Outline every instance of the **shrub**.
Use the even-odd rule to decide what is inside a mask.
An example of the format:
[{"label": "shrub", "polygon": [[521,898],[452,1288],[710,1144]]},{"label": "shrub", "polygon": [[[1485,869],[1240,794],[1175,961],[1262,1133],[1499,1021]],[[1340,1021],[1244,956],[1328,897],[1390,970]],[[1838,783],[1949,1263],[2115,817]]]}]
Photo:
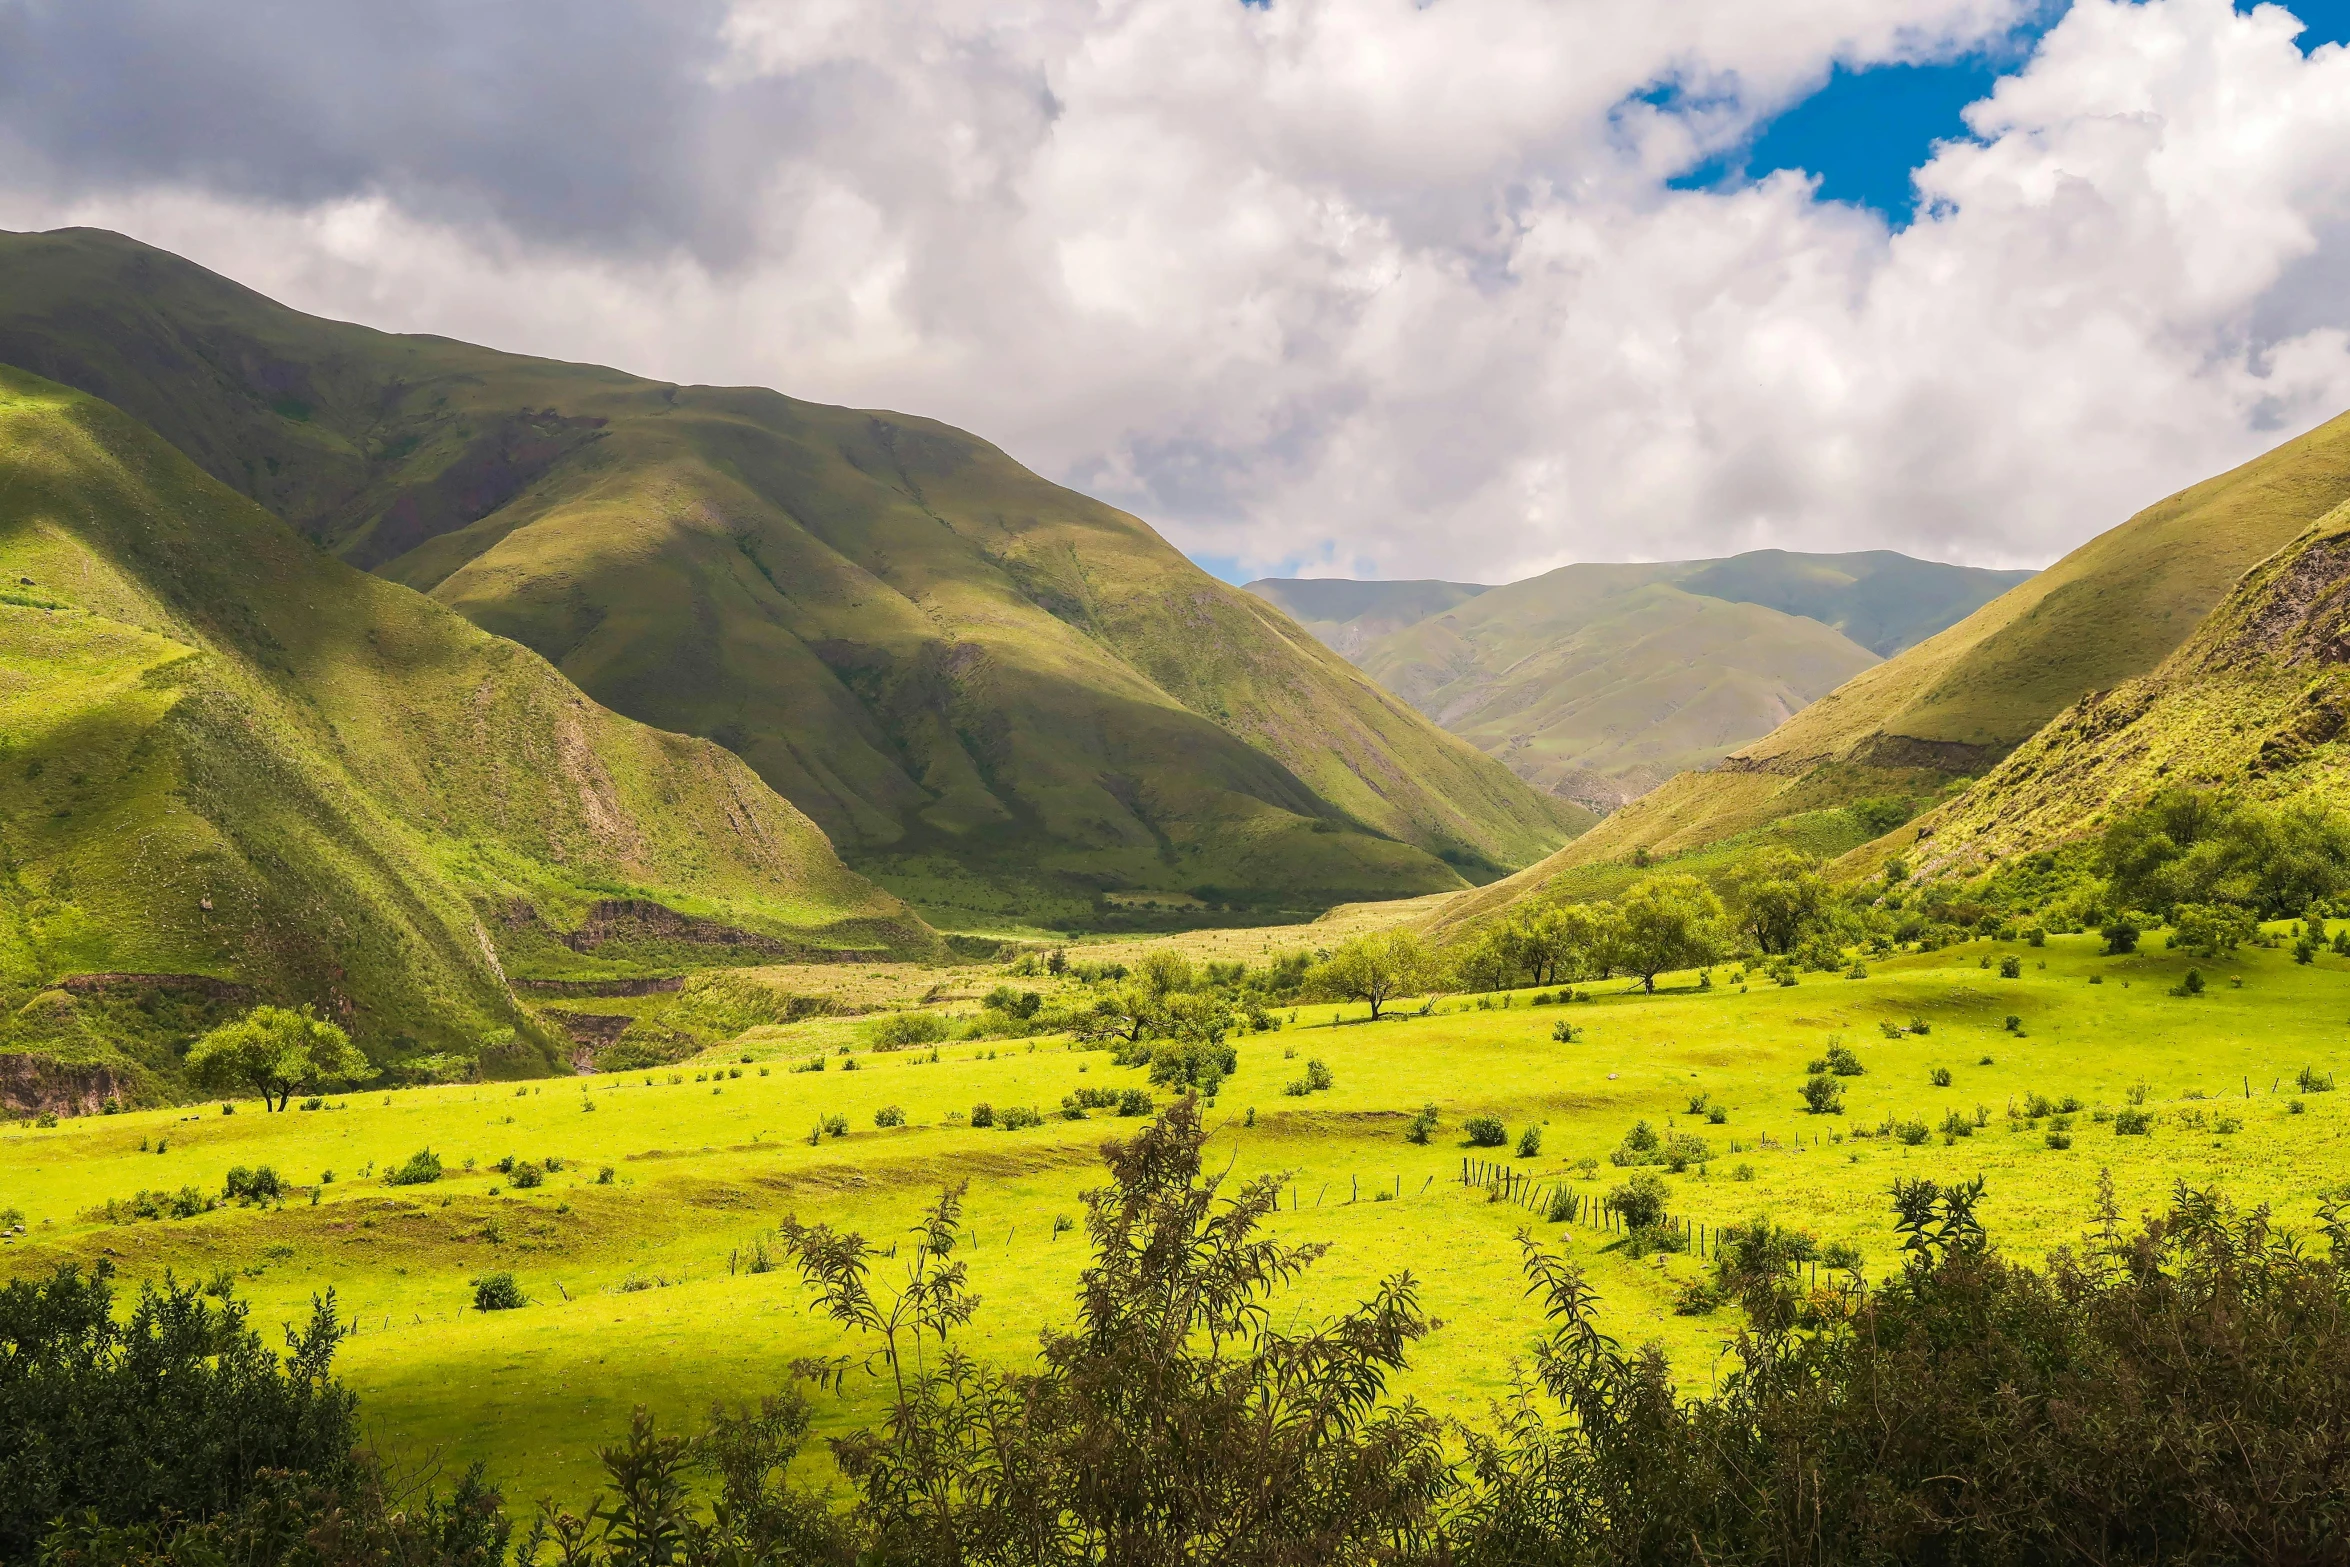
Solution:
[{"label": "shrub", "polygon": [[1756,1171],[1752,1165],[1743,1162],[1733,1168],[1732,1175],[1733,1180],[1744,1182],[1750,1182],[1756,1179]]},{"label": "shrub", "polygon": [[905,1123],[905,1114],[900,1106],[890,1105],[878,1109],[874,1116],[875,1125],[881,1128],[902,1127]]},{"label": "shrub", "polygon": [[386,1185],[426,1184],[438,1181],[443,1175],[442,1163],[428,1148],[412,1155],[403,1165],[386,1173],[383,1178]]},{"label": "shrub", "polygon": [[1438,1124],[1436,1108],[1431,1104],[1425,1106],[1412,1117],[1405,1130],[1406,1141],[1418,1145],[1425,1145],[1429,1143]]},{"label": "shrub", "polygon": [[1521,1158],[1531,1158],[1540,1156],[1542,1142],[1542,1134],[1539,1125],[1528,1125],[1522,1133],[1517,1143],[1517,1156]]},{"label": "shrub", "polygon": [[286,1188],[272,1167],[264,1165],[254,1169],[238,1166],[228,1170],[224,1183],[224,1196],[230,1200],[257,1204],[282,1199]]},{"label": "shrub", "polygon": [[1561,1187],[1552,1190],[1548,1195],[1545,1208],[1545,1219],[1552,1223],[1565,1223],[1576,1217],[1580,1204],[1580,1199],[1568,1189]]},{"label": "shrub", "polygon": [[2046,1146],[2052,1150],[2061,1151],[2071,1148],[2073,1140],[2069,1132],[2061,1129],[2052,1129],[2046,1135]]},{"label": "shrub", "polygon": [[2137,926],[2127,919],[2118,919],[2104,926],[2100,933],[2104,941],[2104,953],[2109,956],[2129,955],[2136,952],[2141,933]]},{"label": "shrub", "polygon": [[1852,1050],[1840,1042],[1831,1042],[1825,1057],[1825,1068],[1834,1075],[1841,1077],[1863,1076],[1865,1068]]},{"label": "shrub", "polygon": [[1897,1140],[1905,1145],[1914,1146],[1924,1145],[1930,1138],[1932,1130],[1921,1120],[1913,1117],[1896,1124],[1892,1130]]},{"label": "shrub", "polygon": [[613,1166],[605,1165],[599,1168],[596,1178],[596,1184],[608,1186],[614,1184],[615,1178],[615,1171]]},{"label": "shrub", "polygon": [[1044,1124],[1044,1117],[1032,1107],[1011,1106],[997,1112],[996,1124],[1000,1130],[1015,1131]]},{"label": "shrub", "polygon": [[990,1104],[983,1102],[974,1105],[970,1115],[970,1125],[975,1128],[985,1128],[994,1126],[995,1112]]},{"label": "shrub", "polygon": [[1309,1058],[1306,1068],[1306,1080],[1310,1088],[1315,1091],[1328,1090],[1334,1086],[1334,1080],[1329,1068],[1321,1060]]},{"label": "shrub", "polygon": [[2045,947],[2047,932],[2043,927],[2035,926],[2025,931],[2025,940],[2030,947],[2037,948]]},{"label": "shrub", "polygon": [[2153,1119],[2152,1113],[2131,1105],[2117,1112],[2114,1118],[2114,1130],[2117,1135],[2134,1136],[2149,1135]]},{"label": "shrub", "polygon": [[511,1169],[511,1184],[518,1189],[528,1189],[535,1188],[543,1184],[543,1172],[539,1166],[527,1161],[522,1161],[514,1164]]},{"label": "shrub", "polygon": [[1507,1141],[1506,1129],[1498,1117],[1487,1115],[1470,1117],[1463,1125],[1469,1147],[1502,1147]]},{"label": "shrub", "polygon": [[1953,1078],[1950,1069],[1943,1067],[1935,1067],[1930,1073],[1930,1079],[1932,1086],[1939,1088],[1947,1088],[1952,1086]]},{"label": "shrub", "polygon": [[949,1030],[944,1020],[932,1013],[908,1010],[890,1013],[868,1027],[866,1035],[876,1050],[893,1050],[940,1042],[948,1038]]},{"label": "shrub", "polygon": [[527,1300],[511,1272],[502,1271],[485,1275],[474,1280],[474,1305],[476,1310],[486,1312],[516,1309],[527,1304]]},{"label": "shrub", "polygon": [[1974,1124],[1954,1110],[1947,1112],[1939,1128],[1946,1139],[1953,1140],[1962,1137],[1971,1137],[1975,1128]]},{"label": "shrub", "polygon": [[1709,1144],[1694,1135],[1673,1132],[1666,1134],[1660,1151],[1667,1166],[1674,1174],[1684,1173],[1692,1164],[1700,1164],[1711,1160],[1713,1152]]},{"label": "shrub", "polygon": [[1711,1314],[1727,1301],[1727,1296],[1720,1288],[1704,1278],[1686,1280],[1677,1290],[1672,1309],[1676,1315],[1699,1316]]},{"label": "shrub", "polygon": [[1115,1112],[1122,1117],[1146,1116],[1153,1113],[1155,1106],[1152,1096],[1144,1090],[1129,1087],[1119,1094]]},{"label": "shrub", "polygon": [[2304,1093],[2319,1093],[2333,1091],[2335,1084],[2333,1074],[2320,1074],[2313,1067],[2303,1066],[2296,1078],[2297,1088]]},{"label": "shrub", "polygon": [[820,1122],[823,1131],[828,1135],[837,1138],[846,1137],[848,1130],[848,1123],[845,1115],[825,1115]]},{"label": "shrub", "polygon": [[1889,1020],[1880,1020],[1879,1024],[1880,1032],[1888,1039],[1898,1040],[1904,1038],[1907,1030]]},{"label": "shrub", "polygon": [[2020,978],[2022,971],[2021,957],[2010,954],[2001,957],[1998,967],[2000,977],[2010,979]]},{"label": "shrub", "polygon": [[2206,988],[2205,979],[2198,969],[2190,968],[2178,984],[2170,988],[2169,994],[2175,997],[2190,997],[2202,994]]},{"label": "shrub", "polygon": [[1562,1019],[1553,1025],[1550,1038],[1556,1043],[1573,1043],[1579,1040],[1582,1029]]},{"label": "shrub", "polygon": [[1615,1187],[1608,1195],[1607,1205],[1623,1219],[1629,1230],[1637,1231],[1654,1228],[1664,1219],[1670,1190],[1660,1178],[1651,1173],[1641,1172]]},{"label": "shrub", "polygon": [[1843,1090],[1841,1084],[1832,1076],[1826,1073],[1815,1073],[1806,1080],[1802,1092],[1807,1112],[1814,1115],[1839,1114],[1843,1108]]},{"label": "shrub", "polygon": [[1708,1106],[1706,1113],[1706,1118],[1709,1124],[1718,1125],[1726,1124],[1729,1117],[1729,1112],[1726,1106],[1717,1103]]}]

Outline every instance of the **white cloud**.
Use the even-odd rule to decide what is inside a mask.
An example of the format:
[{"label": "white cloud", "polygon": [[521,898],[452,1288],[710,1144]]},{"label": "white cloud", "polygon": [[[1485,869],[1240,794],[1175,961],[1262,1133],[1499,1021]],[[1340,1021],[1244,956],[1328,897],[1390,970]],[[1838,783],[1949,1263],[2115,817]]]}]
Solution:
[{"label": "white cloud", "polygon": [[[2149,500],[2350,406],[2350,54],[2296,49],[2286,13],[2211,0],[2081,1],[1918,174],[1927,215],[1898,234],[1787,174],[1732,192],[1673,192],[1663,180],[1819,83],[1831,65],[1935,58],[2005,33],[2022,0],[1698,0],[1619,7],[1582,0],[1365,0],[823,3],[741,0],[680,46],[618,23],[590,32],[675,67],[476,62],[475,74],[544,69],[654,84],[632,100],[517,93],[555,106],[525,123],[486,112],[425,150],[340,115],[331,159],[221,163],[106,146],[103,116],[69,136],[0,115],[0,224],[104,223],[182,252],[305,309],[689,380],[763,382],[804,397],[921,411],[976,429],[1038,468],[1133,508],[1189,548],[1256,566],[1499,579],[1575,559],[1888,545],[1989,564],[2040,563]],[[268,125],[323,89],[239,79],[192,136],[251,99]],[[568,116],[605,116],[581,132],[580,189],[546,194]],[[381,99],[424,62],[389,62],[355,97]],[[643,142],[605,186],[595,150]],[[263,56],[297,73],[300,39]]]}]

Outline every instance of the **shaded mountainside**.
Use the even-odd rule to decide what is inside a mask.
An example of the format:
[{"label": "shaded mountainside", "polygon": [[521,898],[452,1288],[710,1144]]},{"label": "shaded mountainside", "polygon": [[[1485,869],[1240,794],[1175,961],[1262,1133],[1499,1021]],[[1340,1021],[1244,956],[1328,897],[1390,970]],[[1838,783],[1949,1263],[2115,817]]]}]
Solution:
[{"label": "shaded mountainside", "polygon": [[1772,549],[1714,561],[1573,565],[1471,596],[1464,588],[1419,621],[1366,641],[1361,632],[1449,584],[1320,582],[1254,584],[1412,705],[1548,791],[1600,811],[1617,809],[1675,774],[1722,758],[1890,653],[1951,624],[2031,574],[1942,565],[1886,551],[1809,556]]},{"label": "shaded mountainside", "polygon": [[821,825],[851,863],[951,918],[1084,919],[1104,891],[1163,889],[1280,908],[1450,888],[1540,858],[1586,819],[1425,722],[1265,604],[1200,572],[1137,519],[1041,480],[980,439],[924,419],[802,403],[766,390],[684,386],[318,320],[286,309],[177,258],[95,230],[0,237],[0,358],[108,398],[330,549],[541,653],[600,702],[652,725],[718,740]]},{"label": "shaded mountainside", "polygon": [[1448,923],[1479,919],[1581,866],[1624,859],[1643,847],[1661,855],[1687,852],[1879,796],[1932,802],[1959,780],[1981,776],[2083,696],[2147,675],[2180,646],[2245,573],[2350,498],[2350,415],[2343,415],[2229,472],[2171,496],[2094,539],[1961,622],[1856,677],[1711,770],[1680,774],[1541,864],[1448,904]]},{"label": "shaded mountainside", "polygon": [[1870,848],[1872,862],[1898,850],[1918,873],[1972,872],[2005,857],[2098,833],[2115,813],[2132,809],[2166,787],[2217,788],[2247,801],[2310,800],[2350,805],[2350,757],[2340,743],[2350,725],[2350,505],[2346,503],[2249,573],[2185,644],[2151,674],[2077,701],[1954,801]]},{"label": "shaded mountainside", "polygon": [[720,747],[641,726],[595,705],[544,661],[413,592],[334,561],[111,406],[15,370],[0,370],[0,955],[0,1095],[22,1103],[148,1094],[169,1087],[185,1039],[216,1016],[262,998],[311,1002],[345,1023],[379,1063],[437,1056],[443,1069],[540,1070],[569,1054],[563,1036],[508,988],[527,978],[597,978],[814,952],[924,953],[937,941],[897,900],[848,871],[813,824]]}]

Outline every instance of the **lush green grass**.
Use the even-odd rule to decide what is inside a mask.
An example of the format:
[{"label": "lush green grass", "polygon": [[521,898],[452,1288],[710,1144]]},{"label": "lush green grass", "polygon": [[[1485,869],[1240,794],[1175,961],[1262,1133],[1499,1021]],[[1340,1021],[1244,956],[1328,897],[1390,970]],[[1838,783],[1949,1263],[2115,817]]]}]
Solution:
[{"label": "lush green grass", "polygon": [[[1061,925],[1081,921],[1101,889],[1222,890],[1289,909],[1455,888],[1540,859],[1583,820],[1396,701],[1261,601],[1200,572],[1140,520],[1042,480],[975,436],[915,417],[802,403],[766,390],[690,387],[307,318],[120,236],[82,232],[0,237],[0,356],[110,399],[236,487],[339,553],[539,652],[601,703],[659,728],[717,740],[819,823],[850,860],[952,927],[987,926],[1006,900]],[[922,864],[943,856],[962,874],[943,879]]]},{"label": "lush green grass", "polygon": [[[91,973],[200,976],[327,1008],[382,1060],[514,1043],[492,1069],[527,1071],[568,1054],[568,1045],[508,992],[511,978],[608,976],[760,954],[623,921],[588,951],[564,944],[601,905],[645,902],[740,933],[751,945],[927,950],[934,940],[897,901],[848,872],[813,825],[717,746],[651,730],[596,706],[534,654],[478,630],[421,595],[335,562],[109,405],[15,371],[0,369],[0,574],[67,607],[0,606],[0,823],[10,851],[0,885],[0,1053],[79,1068],[40,1091],[143,1094],[167,1089],[203,1008],[127,1009],[51,986]],[[5,1085],[19,1103],[34,1091],[19,1077]]]},{"label": "lush green grass", "polygon": [[[1987,1215],[2004,1246],[2030,1256],[2075,1239],[2088,1223],[2099,1171],[2110,1168],[2125,1215],[2160,1205],[2173,1181],[2213,1182],[2299,1226],[2350,1167],[2349,1094],[2294,1094],[2295,1072],[2343,1066],[2350,965],[2249,949],[2193,1001],[2166,994],[2185,961],[2157,952],[2119,961],[2094,956],[2089,938],[2056,938],[2044,949],[1981,943],[1874,964],[1871,977],[1693,989],[1545,1007],[1447,1001],[1434,1015],[1366,1026],[1357,1008],[1305,1007],[1278,1033],[1248,1036],[1214,1113],[1216,1155],[1238,1175],[1287,1170],[1298,1207],[1284,1229],[1334,1247],[1295,1298],[1307,1312],[1351,1304],[1382,1274],[1409,1268],[1444,1327],[1420,1348],[1404,1389],[1473,1417],[1538,1327],[1521,1293],[1514,1233],[1528,1225],[1589,1263],[1617,1333],[1666,1343],[1685,1379],[1706,1386],[1731,1317],[1675,1317],[1670,1301],[1696,1259],[1631,1260],[1604,1233],[1551,1225],[1458,1183],[1471,1153],[1597,1193],[1622,1176],[1603,1162],[1636,1118],[1705,1136],[1716,1154],[1702,1172],[1669,1178],[1676,1213],[1711,1226],[1763,1213],[1863,1247],[1875,1275],[1891,1265],[1884,1193],[1898,1175],[1988,1179]],[[676,1071],[342,1096],[334,1108],[264,1117],[255,1103],[95,1118],[0,1133],[0,1198],[32,1216],[31,1234],[0,1250],[0,1267],[18,1274],[107,1255],[131,1277],[237,1269],[263,1323],[290,1318],[326,1286],[360,1328],[342,1362],[381,1441],[399,1454],[486,1459],[524,1496],[588,1487],[594,1446],[641,1400],[673,1419],[775,1385],[795,1356],[853,1350],[814,1318],[791,1273],[728,1273],[786,1212],[896,1237],[943,1182],[968,1179],[981,1310],[973,1343],[1010,1361],[1031,1353],[1038,1323],[1065,1317],[1084,1252],[1080,1235],[1050,1232],[1099,1178],[1093,1148],[1132,1123],[1104,1117],[1010,1133],[948,1122],[978,1102],[1054,1107],[1074,1086],[1139,1083],[1141,1075],[1051,1040],[856,1057],[859,1070],[792,1073],[791,1064],[858,1039],[860,1024],[826,1018],[752,1034]],[[230,1166],[266,1163],[306,1186],[335,1170],[320,1202],[114,1226],[76,1216],[143,1188],[218,1187]],[[2117,1109],[2140,1083],[2156,1116],[2152,1136],[2127,1137],[2081,1113],[2063,1152],[2005,1114],[2035,1091]],[[1807,1116],[1797,1094],[1807,1063],[1839,1035],[1865,1062],[1841,1117]],[[1848,1138],[1851,1129],[1984,1106],[1990,1126],[1952,1145]],[[1460,1147],[1463,1120],[1482,1111],[1545,1131],[1541,1157]],[[500,1267],[516,1271],[533,1303],[509,1314],[471,1312],[468,1279]],[[429,1146],[450,1165],[438,1185],[389,1187],[369,1177]],[[566,1161],[542,1188],[516,1192],[486,1166],[505,1155]],[[872,1413],[873,1388],[852,1372],[846,1398],[822,1400],[831,1429]],[[1281,1092],[1311,1056],[1331,1065],[1336,1087],[1302,1100]],[[1443,1125],[1426,1148],[1403,1140],[1407,1114],[1432,1101]],[[1684,1113],[1699,1090],[1731,1107],[1722,1127]],[[846,1116],[848,1136],[805,1140],[818,1116]],[[1932,1033],[1883,1039],[1877,1025],[1917,1017]],[[2005,953],[2023,960],[2019,979],[1982,964]],[[902,1130],[874,1127],[883,1105],[906,1111]],[[1575,1180],[1582,1156],[1603,1160],[1597,1182]],[[1553,1041],[1560,1020],[1585,1031],[1576,1044]],[[717,1062],[744,1075],[697,1082]]]}]

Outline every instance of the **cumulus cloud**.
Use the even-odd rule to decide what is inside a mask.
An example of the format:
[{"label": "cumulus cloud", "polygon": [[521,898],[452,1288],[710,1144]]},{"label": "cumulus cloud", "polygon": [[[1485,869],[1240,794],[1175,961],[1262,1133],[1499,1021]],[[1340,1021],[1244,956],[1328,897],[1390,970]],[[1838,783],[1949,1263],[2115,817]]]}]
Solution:
[{"label": "cumulus cloud", "polygon": [[1989,564],[2041,563],[2138,506],[2350,406],[2350,54],[2296,48],[2288,13],[2212,0],[2080,0],[1919,169],[1920,217],[1899,232],[1786,172],[1735,190],[1679,191],[1668,183],[1845,67],[1936,60],[2003,38],[2039,9],[2027,0],[1690,0],[1632,7],[1581,0],[731,0],[428,0],[395,9],[342,0],[192,10],[165,0],[0,0],[0,225],[105,224],[179,251],[308,310],[690,380],[762,382],[810,398],[921,411],[977,430],[1042,471],[1137,511],[1190,550],[1261,569],[1502,579],[1569,560],[1886,546]]}]

